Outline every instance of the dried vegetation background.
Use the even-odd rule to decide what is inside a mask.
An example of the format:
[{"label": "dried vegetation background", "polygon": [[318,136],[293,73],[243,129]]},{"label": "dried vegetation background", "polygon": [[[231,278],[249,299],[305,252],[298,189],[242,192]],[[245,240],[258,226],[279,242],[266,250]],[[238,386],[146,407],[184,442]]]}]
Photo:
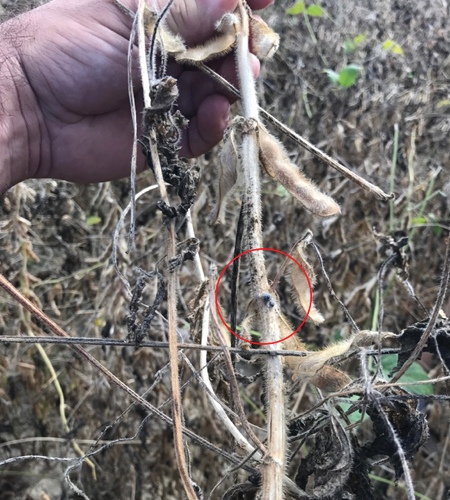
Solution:
[{"label": "dried vegetation background", "polygon": [[[264,64],[258,83],[262,106],[311,142],[388,192],[391,178],[395,125],[399,129],[395,182],[396,199],[391,217],[389,203],[379,202],[294,144],[285,143],[293,158],[317,184],[341,203],[342,216],[322,221],[306,212],[270,180],[264,180],[264,234],[266,246],[288,252],[295,241],[310,227],[321,250],[334,288],[361,328],[372,328],[376,311],[377,272],[385,256],[372,231],[387,234],[402,231],[411,237],[408,249],[410,280],[418,297],[429,310],[435,302],[449,226],[449,206],[450,50],[449,9],[446,0],[406,2],[392,0],[345,2],[341,0],[321,2],[332,18],[310,19],[317,43],[313,41],[302,16],[287,16],[284,10],[292,4],[282,0],[264,12],[264,18],[281,36],[281,47],[273,60]],[[118,420],[131,402],[65,346],[44,346],[63,391],[69,433],[61,418],[60,399],[52,375],[35,346],[0,345],[0,458],[32,454],[65,457],[76,456],[74,442],[85,452],[100,437],[102,443],[125,439],[95,456],[96,482],[88,465],[73,470],[70,477],[91,499],[179,499],[183,495],[174,460],[171,430],[135,405]],[[129,300],[111,263],[112,235],[130,196],[128,180],[85,186],[52,181],[28,181],[9,191],[0,204],[0,271],[73,336],[125,339]],[[204,265],[214,261],[220,269],[232,258],[239,207],[237,194],[229,201],[225,225],[211,226],[208,219],[216,194],[217,155],[215,150],[200,160],[202,180],[192,213]],[[168,413],[170,392],[166,350],[113,347],[87,347],[90,352],[141,395],[152,386],[147,399]],[[412,461],[411,472],[416,492],[434,500],[446,499],[450,489],[450,466],[447,448],[450,416],[448,402],[432,402],[425,407],[431,435]],[[37,460],[17,463],[0,470],[0,499],[81,498],[64,485],[65,464]],[[120,234],[118,259],[120,271],[135,285],[138,267],[150,271],[163,254],[162,214],[156,209],[157,190],[146,194],[137,204],[137,251],[132,258],[126,252],[126,226]],[[217,420],[201,386],[184,362],[181,383],[190,381],[183,391],[186,426],[232,453],[229,436]],[[323,279],[319,277],[314,299],[327,321],[319,327],[307,324],[300,332],[307,345],[320,347],[351,333],[342,311],[330,297]],[[424,316],[390,270],[386,280],[384,329],[397,333]],[[193,477],[207,495],[230,466],[222,457],[192,445],[191,465]],[[42,334],[42,328],[2,292],[0,296],[0,334]],[[180,274],[180,333],[189,339],[188,306],[196,287],[192,264],[186,263]],[[406,498],[401,487],[394,489],[394,470],[389,463],[374,468],[375,499]],[[364,67],[360,77],[350,89],[336,88],[321,70],[338,70],[350,62]],[[262,424],[259,380],[243,386],[247,414],[252,424]],[[299,413],[312,406],[318,397],[311,387],[295,387],[288,407]],[[158,316],[153,322],[149,340],[166,340],[165,320]],[[443,375],[440,363],[431,355],[421,361],[430,378]],[[219,394],[228,393],[222,364],[210,372]],[[343,54],[343,42],[365,32],[365,41],[352,54]],[[31,6],[30,2],[2,1],[4,15]],[[388,38],[400,44],[405,57],[385,51],[380,45]],[[150,171],[139,176],[138,190],[155,183]],[[267,255],[268,268],[274,275],[281,260]],[[363,424],[358,431],[361,439],[369,439],[371,428]],[[444,382],[434,386],[435,394],[449,393]],[[198,353],[185,351],[192,363],[198,368]],[[225,281],[221,294],[226,304],[230,289]],[[144,299],[150,302],[156,291],[148,286]],[[287,286],[281,294],[291,304]],[[293,307],[289,320],[298,325]],[[181,228],[179,241],[187,237]]]}]

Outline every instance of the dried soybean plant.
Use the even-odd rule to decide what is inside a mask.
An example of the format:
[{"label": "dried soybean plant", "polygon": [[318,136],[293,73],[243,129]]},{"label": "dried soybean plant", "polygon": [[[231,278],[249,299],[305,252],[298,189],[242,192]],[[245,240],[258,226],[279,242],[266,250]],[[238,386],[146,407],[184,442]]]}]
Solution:
[{"label": "dried soybean plant", "polygon": [[[251,295],[241,327],[242,336],[249,341],[255,329],[261,334],[262,349],[249,349],[245,342],[235,349],[215,307],[216,268],[212,264],[206,274],[198,253],[200,243],[194,232],[190,211],[195,199],[200,176],[198,166],[178,157],[178,139],[188,123],[176,108],[177,81],[164,73],[168,57],[201,69],[241,99],[242,115],[235,116],[225,134],[219,157],[218,196],[211,217],[213,224],[223,220],[227,195],[237,186],[242,186],[241,215],[236,232],[235,257],[248,250],[264,249],[261,215],[261,176],[266,175],[283,186],[298,203],[317,217],[338,216],[339,204],[322,192],[292,163],[280,140],[270,133],[263,119],[381,200],[391,197],[333,160],[259,107],[250,62],[249,42],[260,59],[274,55],[280,39],[260,18],[254,17],[244,0],[239,0],[235,11],[224,16],[216,26],[216,36],[199,47],[187,48],[181,38],[171,33],[164,20],[175,0],[169,0],[161,12],[152,11],[145,0],[140,0],[136,14],[115,2],[134,19],[129,48],[130,100],[135,132],[131,173],[131,201],[117,227],[112,259],[117,269],[117,242],[120,226],[129,210],[131,214],[129,245],[133,251],[135,201],[154,186],[135,194],[136,159],[139,142],[155,177],[161,196],[157,205],[164,219],[165,253],[151,270],[138,269],[134,287],[119,273],[131,300],[127,323],[130,345],[163,347],[162,343],[145,343],[151,324],[167,297],[172,419],[132,390],[77,344],[72,347],[106,377],[132,397],[135,402],[173,428],[175,455],[181,481],[189,500],[203,498],[202,488],[212,489],[210,484],[197,484],[192,480],[187,438],[221,456],[233,466],[209,493],[213,499],[224,479],[239,469],[249,474],[246,482],[236,483],[221,496],[226,500],[265,500],[335,498],[374,499],[369,472],[378,457],[386,457],[394,468],[397,480],[404,474],[408,498],[415,498],[407,461],[420,447],[427,435],[426,421],[417,410],[415,396],[395,384],[386,383],[377,369],[373,377],[367,365],[368,356],[376,356],[379,363],[383,339],[394,339],[401,344],[395,381],[424,349],[438,354],[446,368],[450,367],[447,349],[450,327],[440,312],[449,274],[449,251],[437,302],[430,318],[405,329],[400,335],[382,331],[382,310],[380,306],[379,331],[360,330],[334,291],[310,230],[288,251],[305,272],[287,260],[272,283],[268,278],[263,251],[248,252]],[[177,329],[178,272],[186,260],[194,261],[198,287],[191,308],[191,338],[200,338],[200,372],[196,374],[219,420],[236,442],[235,454],[226,452],[190,430],[185,424],[181,399],[179,358],[195,371],[182,350],[194,344],[181,344]],[[312,249],[332,296],[338,301],[353,328],[353,335],[341,342],[310,353],[285,316],[276,287],[281,275],[287,274],[299,312],[315,325],[321,325],[325,319],[312,299],[309,283],[313,288],[317,277],[308,251]],[[235,361],[255,360],[264,379],[265,430],[247,421],[238,383],[242,376],[235,368]],[[317,389],[318,404],[301,415],[287,411],[290,387],[310,383]],[[136,33],[144,97],[142,136],[137,138],[137,117],[131,80],[132,56]],[[378,273],[381,292],[386,268],[396,266],[403,283],[416,299],[408,280],[401,242],[383,238],[390,254]],[[215,392],[208,371],[215,359],[208,361],[206,352],[217,350],[224,361],[231,405],[223,401]],[[207,61],[234,52],[240,84],[239,91],[205,65]],[[349,418],[357,410],[369,416],[376,437],[362,446],[351,432],[354,425]],[[54,333],[67,340],[67,334],[2,279],[0,284]],[[358,359],[361,376],[354,381],[340,365],[351,356]],[[144,291],[150,280],[156,285],[153,304],[145,304]],[[69,470],[103,449],[88,452],[67,470],[67,482],[86,498],[69,480]],[[185,223],[189,239],[177,242],[177,231]],[[299,461],[297,454],[307,440],[310,453]],[[350,402],[351,407],[345,412],[339,403]],[[237,289],[238,267],[231,287]],[[335,393],[323,398],[321,391]],[[236,307],[236,293],[231,307]]]},{"label": "dried soybean plant", "polygon": [[[344,429],[338,414],[349,424],[348,418],[335,401],[325,398],[319,406],[330,402],[319,420],[312,410],[302,419],[287,420],[285,370],[291,370],[295,382],[310,382],[319,389],[339,395],[364,394],[364,400],[354,403],[353,410],[361,408],[369,414],[378,433],[389,437],[378,437],[385,455],[391,456],[398,477],[403,473],[406,479],[408,499],[414,495],[406,459],[415,453],[426,435],[426,425],[418,416],[411,402],[392,403],[375,391],[380,381],[370,379],[366,365],[367,347],[376,344],[381,355],[381,340],[397,337],[389,332],[360,331],[339,298],[355,333],[347,340],[312,354],[293,332],[293,328],[282,312],[275,282],[269,283],[263,253],[261,213],[261,175],[266,174],[277,181],[307,210],[320,218],[340,214],[338,203],[321,191],[291,161],[281,142],[270,133],[261,120],[261,115],[296,142],[382,200],[391,197],[330,158],[259,108],[250,61],[250,42],[258,58],[271,57],[277,49],[280,38],[262,20],[254,16],[244,0],[239,0],[236,10],[225,15],[217,24],[215,37],[201,46],[189,48],[167,28],[163,20],[173,1],[159,14],[148,9],[145,0],[140,0],[137,15],[132,14],[139,39],[139,55],[145,102],[141,143],[160,189],[161,197],[158,207],[163,214],[166,228],[166,270],[173,419],[175,450],[180,476],[189,499],[201,498],[201,491],[189,476],[182,434],[182,414],[178,375],[177,318],[176,303],[177,271],[185,260],[195,260],[200,286],[192,307],[192,334],[201,331],[201,344],[206,348],[210,336],[218,342],[224,353],[230,386],[231,400],[239,417],[216,397],[208,374],[206,350],[202,351],[200,359],[203,383],[218,417],[247,455],[239,465],[243,466],[248,462],[255,471],[245,483],[233,485],[222,498],[256,498],[280,500],[288,496],[295,498],[330,498],[345,493],[354,498],[372,497],[368,475],[369,459],[377,454],[378,441],[362,447]],[[213,224],[223,220],[227,195],[238,185],[242,185],[242,205],[236,243],[235,255],[248,250],[251,296],[241,333],[250,341],[252,327],[260,331],[262,344],[267,345],[262,368],[267,425],[265,441],[261,441],[247,421],[240,398],[234,366],[229,350],[231,344],[228,331],[220,321],[214,307],[215,269],[212,265],[207,279],[197,253],[199,241],[195,238],[189,210],[194,202],[199,175],[198,169],[178,157],[177,142],[187,122],[175,108],[178,93],[176,80],[164,75],[168,56],[181,63],[197,66],[240,98],[242,115],[234,117],[225,134],[219,158],[218,198],[211,215]],[[336,298],[311,234],[309,230],[290,252],[306,273],[291,265],[290,279],[299,310],[318,326],[325,320],[311,299],[309,283],[314,286],[315,272],[306,255],[306,248],[311,245],[317,254],[331,293]],[[232,51],[235,57],[240,86],[239,92],[204,63]],[[289,477],[288,466],[297,452],[288,457],[288,444],[297,440],[302,444],[310,436],[315,436],[315,450],[307,464],[301,463],[294,480]],[[332,366],[354,355],[359,356],[362,375],[360,380],[353,381],[346,372]],[[133,308],[130,333],[142,341],[146,329],[135,325],[143,284],[142,280],[133,293]],[[181,251],[176,244],[176,228],[181,219],[186,219],[190,240]],[[406,445],[398,421],[403,425],[411,425],[418,435]],[[175,187],[181,201],[177,206],[170,203],[165,184]],[[161,294],[147,312],[147,328],[162,298]],[[277,349],[300,352],[305,356],[279,356]],[[407,398],[407,394],[393,387],[389,395]],[[315,474],[314,487],[306,494],[308,477]],[[238,419],[247,437],[239,430]],[[151,41],[149,48],[146,44],[147,35]],[[158,59],[163,69],[155,67]],[[308,414],[312,419],[307,430]],[[156,268],[158,279],[163,279]]]}]

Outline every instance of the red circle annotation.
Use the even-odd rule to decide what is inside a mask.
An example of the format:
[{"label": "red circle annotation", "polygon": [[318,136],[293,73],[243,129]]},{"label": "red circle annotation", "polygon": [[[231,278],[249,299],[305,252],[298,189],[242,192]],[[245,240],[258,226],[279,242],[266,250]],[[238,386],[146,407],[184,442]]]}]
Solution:
[{"label": "red circle annotation", "polygon": [[[279,343],[293,336],[304,324],[310,312],[312,304],[312,290],[310,281],[304,269],[293,257],[286,253],[279,250],[268,248],[258,248],[245,251],[231,260],[225,267],[220,275],[216,285],[215,294],[215,299],[216,309],[223,324],[230,332],[238,338],[248,343],[260,345],[267,345]],[[301,269],[305,276],[310,290],[310,301],[308,310],[304,319],[300,326],[289,335],[283,339],[273,342],[267,342],[265,343],[248,340],[240,336],[229,327],[222,316],[218,303],[218,290],[221,279],[229,266],[236,260],[242,256],[249,253],[253,252],[255,251],[272,251],[284,255],[293,261]]]}]

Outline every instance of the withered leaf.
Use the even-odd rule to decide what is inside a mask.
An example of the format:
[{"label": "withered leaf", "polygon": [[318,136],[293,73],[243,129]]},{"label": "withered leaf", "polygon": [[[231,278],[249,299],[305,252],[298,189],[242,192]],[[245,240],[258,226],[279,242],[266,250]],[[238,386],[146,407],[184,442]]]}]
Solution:
[{"label": "withered leaf", "polygon": [[[435,354],[439,354],[447,369],[450,369],[450,323],[446,317],[439,317],[435,326],[423,349],[423,352],[429,352]],[[398,363],[391,371],[388,376],[390,377],[394,374],[398,372],[405,362],[409,359],[423,335],[430,319],[428,319],[410,325],[402,331],[395,339],[401,344],[401,350],[398,356]]]},{"label": "withered leaf", "polygon": [[252,16],[251,15],[250,20],[252,47],[255,54],[258,58],[263,59],[271,58],[278,49],[280,40],[279,35],[270,28],[261,18]]},{"label": "withered leaf", "polygon": [[395,388],[388,388],[385,393],[386,397],[377,404],[374,402],[368,405],[366,410],[372,421],[375,438],[372,442],[366,444],[362,449],[364,456],[368,458],[373,458],[381,455],[385,455],[389,456],[394,467],[397,480],[402,476],[403,470],[398,452],[397,445],[387,427],[382,411],[397,435],[406,458],[410,458],[415,454],[428,438],[428,427],[425,415],[416,410],[416,402],[408,400],[404,401],[397,401],[389,398],[389,396],[403,395],[409,395],[404,389],[393,387]]},{"label": "withered leaf", "polygon": [[259,133],[260,150],[259,159],[265,170],[271,177],[275,177],[286,189],[289,193],[302,203],[305,208],[315,214],[322,217],[326,217],[334,215],[340,212],[339,205],[330,197],[320,191],[290,160],[281,143],[273,136],[260,124]]},{"label": "withered leaf", "polygon": [[238,155],[237,146],[235,140],[235,133],[232,127],[225,133],[224,143],[220,153],[219,181],[218,182],[218,199],[211,213],[211,219],[214,224],[224,222],[224,218],[225,200],[227,196],[236,184],[238,176]]},{"label": "withered leaf", "polygon": [[314,475],[314,485],[309,498],[320,499],[333,499],[342,498],[341,493],[343,486],[346,482],[350,472],[352,464],[353,450],[350,442],[345,431],[337,418],[331,417],[330,425],[328,425],[317,432],[311,445],[309,454],[300,463],[295,479],[296,484],[305,489],[309,482],[310,476]]},{"label": "withered leaf", "polygon": [[201,62],[206,62],[212,59],[224,56],[232,50],[235,44],[236,40],[237,31],[240,23],[238,17],[232,13],[226,13],[216,26],[216,31],[219,33],[216,37],[209,40],[202,45],[187,49],[182,52],[175,54],[175,58],[178,62],[183,63],[195,64]]},{"label": "withered leaf", "polygon": [[[294,251],[292,257],[301,265],[305,272],[304,273],[297,264],[291,261],[290,267],[291,267],[290,277],[291,283],[295,293],[295,298],[298,306],[303,314],[306,314],[309,308],[311,297],[310,288],[308,283],[308,278],[312,290],[316,282],[316,276],[313,268],[307,259],[305,250],[308,243],[308,235],[299,242]],[[313,302],[312,301],[308,319],[317,324],[323,323],[324,318]]]}]

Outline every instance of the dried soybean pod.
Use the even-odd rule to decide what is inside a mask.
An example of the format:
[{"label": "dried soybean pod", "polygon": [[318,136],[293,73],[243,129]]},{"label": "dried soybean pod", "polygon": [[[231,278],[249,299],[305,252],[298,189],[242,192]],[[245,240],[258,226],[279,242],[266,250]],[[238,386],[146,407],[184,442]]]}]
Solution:
[{"label": "dried soybean pod", "polygon": [[[290,267],[291,267],[290,278],[293,289],[295,293],[294,296],[301,311],[306,314],[308,310],[311,298],[309,285],[305,273],[308,277],[312,289],[316,282],[316,276],[313,267],[308,261],[306,257],[305,249],[308,243],[309,235],[312,233],[307,233],[307,235],[298,243],[293,252],[292,256],[302,267],[305,272],[304,274],[297,264],[291,262]],[[310,311],[307,318],[317,325],[325,321],[323,316],[312,301]]]},{"label": "dried soybean pod", "polygon": [[341,390],[350,383],[353,381],[347,374],[340,370],[331,366],[326,365],[316,373],[316,375],[311,378],[310,381],[314,386],[322,390],[329,392],[336,392]]},{"label": "dried soybean pod", "polygon": [[312,379],[321,370],[327,365],[332,358],[343,355],[348,352],[351,346],[353,339],[349,339],[330,346],[319,351],[313,352],[304,357],[300,358],[293,376],[294,380],[299,378],[304,379]]},{"label": "dried soybean pod", "polygon": [[259,59],[266,59],[272,57],[278,49],[280,40],[279,35],[275,32],[259,17],[250,16],[251,38],[252,47],[255,54]]},{"label": "dried soybean pod", "polygon": [[238,172],[237,168],[238,164],[238,157],[237,146],[235,140],[235,133],[232,127],[225,133],[224,144],[220,153],[219,179],[218,186],[218,199],[211,213],[211,219],[214,224],[224,222],[224,217],[225,199],[237,182]]},{"label": "dried soybean pod", "polygon": [[272,177],[277,179],[286,189],[289,193],[302,203],[304,207],[316,215],[323,217],[331,216],[340,212],[339,205],[330,197],[323,193],[290,161],[282,144],[260,124],[259,133],[259,139],[260,151],[259,158],[266,172]]},{"label": "dried soybean pod", "polygon": [[[292,336],[293,329],[286,318],[280,312],[279,316],[279,320],[280,336],[285,339],[282,344],[284,350],[293,351],[307,351],[306,346],[301,342],[296,333]],[[300,360],[304,358],[296,356],[285,356],[283,359],[285,363],[294,373],[296,369]],[[289,338],[285,338],[289,336],[291,335]]]},{"label": "dried soybean pod", "polygon": [[235,47],[237,32],[240,23],[238,17],[232,13],[226,13],[216,26],[217,36],[209,40],[202,45],[187,49],[182,52],[175,55],[176,60],[181,63],[185,63],[194,64],[202,62],[206,62],[212,59],[223,56],[230,52]]}]

